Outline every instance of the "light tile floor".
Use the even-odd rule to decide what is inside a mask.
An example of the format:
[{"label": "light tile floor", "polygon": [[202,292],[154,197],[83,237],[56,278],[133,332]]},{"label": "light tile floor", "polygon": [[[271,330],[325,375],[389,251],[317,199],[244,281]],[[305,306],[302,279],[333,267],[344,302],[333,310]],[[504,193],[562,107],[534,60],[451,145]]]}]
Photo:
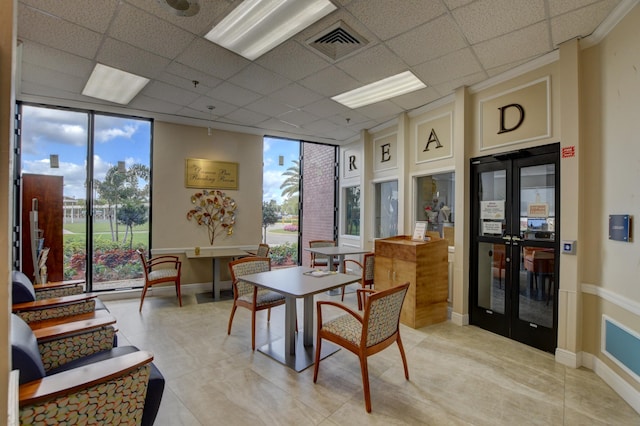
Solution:
[{"label": "light tile floor", "polygon": [[[198,304],[195,296],[186,285],[183,294],[183,307],[179,308],[175,297],[150,294],[145,299],[142,315],[138,313],[139,299],[111,300],[105,302],[118,321],[120,345],[131,344],[153,352],[156,364],[168,380],[156,425],[359,425],[363,424],[424,425],[640,425],[640,416],[606,384],[590,370],[567,368],[555,362],[551,355],[472,326],[460,327],[447,322],[415,330],[402,325],[401,334],[409,364],[410,380],[405,381],[399,353],[395,345],[369,359],[373,411],[369,415],[365,412],[359,364],[356,356],[343,349],[321,362],[318,382],[313,384],[313,366],[299,374],[250,348],[250,313],[247,309],[238,308],[230,337],[226,333],[231,301]],[[284,306],[273,309],[270,325],[266,320],[266,312],[258,313],[256,346],[281,337],[284,323]],[[355,294],[346,294],[345,303],[355,307]],[[320,295],[316,298],[339,300],[339,296]],[[302,317],[299,303],[299,324]]]}]

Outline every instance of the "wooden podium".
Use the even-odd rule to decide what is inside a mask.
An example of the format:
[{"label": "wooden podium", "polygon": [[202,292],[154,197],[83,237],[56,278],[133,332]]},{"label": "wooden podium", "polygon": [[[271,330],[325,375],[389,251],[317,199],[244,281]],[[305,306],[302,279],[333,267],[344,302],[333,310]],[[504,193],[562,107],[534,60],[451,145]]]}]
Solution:
[{"label": "wooden podium", "polygon": [[375,240],[375,255],[374,286],[376,290],[383,290],[407,282],[411,283],[405,299],[400,319],[402,323],[413,328],[418,328],[428,325],[446,321],[447,317],[448,275],[448,242],[444,239],[434,239],[424,242],[412,240],[410,236],[398,236]]}]

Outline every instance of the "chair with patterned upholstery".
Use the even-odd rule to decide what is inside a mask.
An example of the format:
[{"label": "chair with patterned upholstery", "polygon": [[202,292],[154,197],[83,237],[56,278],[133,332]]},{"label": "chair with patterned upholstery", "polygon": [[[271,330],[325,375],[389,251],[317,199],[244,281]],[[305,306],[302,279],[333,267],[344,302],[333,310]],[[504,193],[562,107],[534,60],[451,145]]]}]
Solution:
[{"label": "chair with patterned upholstery", "polygon": [[242,276],[271,270],[271,263],[269,258],[251,256],[229,262],[229,267],[231,275],[233,288],[233,305],[228,324],[228,334],[230,335],[235,312],[238,307],[243,307],[251,310],[252,320],[251,330],[252,336],[252,349],[255,351],[256,312],[267,309],[267,320],[270,321],[270,308],[285,304],[285,296],[279,293],[269,290],[257,287],[242,280]]},{"label": "chair with patterned upholstery", "polygon": [[176,292],[179,302],[179,306],[182,307],[180,278],[181,276],[181,261],[178,260],[178,256],[171,256],[167,255],[154,257],[147,260],[144,253],[140,250],[136,250],[141,260],[143,266],[145,282],[141,295],[139,310],[141,312],[143,304],[148,288],[158,284],[173,282],[175,285]]},{"label": "chair with patterned upholstery", "polygon": [[[371,355],[378,353],[397,341],[404,368],[405,378],[409,379],[408,367],[400,336],[399,323],[402,307],[409,285],[408,281],[407,283],[378,292],[366,289],[357,289],[358,293],[371,293],[364,302],[364,311],[362,315],[342,304],[330,301],[317,301],[317,328],[316,347],[313,382],[317,382],[320,360],[322,338],[330,341],[354,353],[359,357],[362,375],[365,404],[367,412],[371,412],[371,399],[369,386],[368,367],[367,358]],[[344,310],[346,314],[323,323],[322,316],[323,308],[331,306]]]},{"label": "chair with patterned upholstery", "polygon": [[153,355],[132,346],[112,348],[115,319],[105,313],[95,321],[81,321],[32,331],[29,326],[16,315],[11,315],[10,331],[12,367],[19,370],[19,408],[20,424],[48,423],[46,419],[55,419],[55,423],[81,423],[90,419],[97,425],[132,424],[153,425],[163,394],[165,379],[152,363]]},{"label": "chair with patterned upholstery", "polygon": [[[375,253],[366,253],[363,257],[363,262],[361,263],[353,259],[345,259],[343,263],[343,271],[348,271],[350,266],[352,267],[354,271],[359,271],[361,274],[361,278],[359,282],[362,288],[366,288],[373,289],[374,283],[374,273]],[[362,310],[361,298],[358,296],[358,310]],[[341,300],[344,301],[345,288],[343,285],[342,290],[342,296]]]},{"label": "chair with patterned upholstery", "polygon": [[[310,264],[311,268],[329,267],[329,262],[328,264],[329,256],[324,255],[311,252],[311,262]],[[333,240],[310,240],[309,243],[309,247],[311,248],[332,247],[336,246],[336,242]],[[332,258],[333,265],[331,269],[336,270],[339,265],[339,260],[336,256]]]},{"label": "chair with patterned upholstery", "polygon": [[262,244],[259,244],[256,254],[257,257],[262,257],[264,258],[269,257],[270,248],[268,244],[260,243]]},{"label": "chair with patterned upholstery", "polygon": [[74,280],[55,282],[49,282],[42,284],[34,284],[22,271],[12,270],[12,282],[13,286],[12,295],[12,303],[19,303],[36,300],[40,300],[58,297],[63,297],[83,293],[85,280]]}]

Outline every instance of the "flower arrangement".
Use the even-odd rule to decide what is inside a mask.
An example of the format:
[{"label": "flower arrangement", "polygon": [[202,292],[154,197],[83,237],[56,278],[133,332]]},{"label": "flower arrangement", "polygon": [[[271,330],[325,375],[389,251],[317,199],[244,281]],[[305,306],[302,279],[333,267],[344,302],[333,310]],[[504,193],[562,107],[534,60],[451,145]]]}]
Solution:
[{"label": "flower arrangement", "polygon": [[215,238],[225,232],[227,236],[233,235],[233,226],[235,223],[235,213],[237,206],[235,201],[224,193],[218,190],[212,191],[203,190],[202,192],[198,192],[191,196],[191,202],[196,206],[187,212],[187,220],[195,220],[198,225],[203,225],[207,227],[210,244],[213,245]]}]

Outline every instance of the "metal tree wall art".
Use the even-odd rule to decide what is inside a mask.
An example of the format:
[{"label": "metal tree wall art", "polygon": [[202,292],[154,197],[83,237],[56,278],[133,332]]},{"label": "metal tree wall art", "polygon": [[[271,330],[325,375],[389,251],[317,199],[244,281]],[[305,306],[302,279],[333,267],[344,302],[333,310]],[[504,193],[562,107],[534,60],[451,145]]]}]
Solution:
[{"label": "metal tree wall art", "polygon": [[198,192],[191,196],[191,202],[196,206],[187,213],[187,219],[196,221],[197,225],[207,226],[210,244],[213,245],[215,238],[223,233],[229,236],[233,234],[233,226],[235,223],[235,213],[237,206],[235,201],[224,193],[218,190],[212,191],[203,190],[202,192]]}]

